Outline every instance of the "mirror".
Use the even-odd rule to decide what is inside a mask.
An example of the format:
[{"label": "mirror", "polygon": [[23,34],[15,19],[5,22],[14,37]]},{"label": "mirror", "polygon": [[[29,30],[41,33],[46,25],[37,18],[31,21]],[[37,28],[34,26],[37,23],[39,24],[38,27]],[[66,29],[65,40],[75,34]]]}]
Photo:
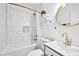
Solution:
[{"label": "mirror", "polygon": [[55,18],[57,23],[63,26],[74,26],[79,24],[79,3],[68,3],[64,4],[60,5],[60,6],[57,11],[56,14]]}]

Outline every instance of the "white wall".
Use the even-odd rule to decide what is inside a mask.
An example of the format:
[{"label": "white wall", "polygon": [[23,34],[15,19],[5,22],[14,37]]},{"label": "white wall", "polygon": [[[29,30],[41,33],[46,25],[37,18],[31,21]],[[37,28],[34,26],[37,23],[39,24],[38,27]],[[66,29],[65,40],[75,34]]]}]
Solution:
[{"label": "white wall", "polygon": [[[4,47],[6,42],[5,43],[6,39],[6,4],[1,3],[0,6],[0,50]],[[2,48],[2,46],[3,46],[3,47]]]},{"label": "white wall", "polygon": [[41,15],[38,13],[36,13],[36,21],[37,33],[37,40],[38,48],[40,48],[41,44],[40,46],[41,43],[41,39],[40,41],[41,35],[41,25],[40,27],[41,23]]},{"label": "white wall", "polygon": [[[59,41],[63,41],[62,34],[66,32],[68,33],[68,34],[72,39],[72,44],[79,46],[79,25],[72,27],[67,27],[61,26],[56,23],[55,18],[54,18],[57,7],[56,4],[50,3],[52,4],[42,4],[42,9],[44,10],[49,14],[50,14],[51,19],[52,23],[51,23],[50,27],[47,27],[44,22],[45,22],[43,18],[43,23],[41,24],[43,24],[42,28],[43,26],[42,31],[42,36],[47,38],[61,40]],[[56,26],[56,30],[55,28]],[[72,6],[72,8],[73,8],[73,7]]]},{"label": "white wall", "polygon": [[[6,4],[0,4],[0,48],[1,46],[1,42],[2,44],[2,45],[7,42],[6,46],[6,50],[7,49],[13,48],[12,49],[16,47],[21,47],[22,46],[31,44],[35,42],[34,40],[36,33],[36,19],[34,15],[32,14],[35,13],[31,11],[27,9],[26,9],[13,5],[7,4],[7,10],[6,9]],[[23,32],[23,26],[27,26],[28,22],[29,24],[29,32]],[[7,16],[6,13],[6,11],[7,12]],[[6,18],[7,17],[7,20]]]},{"label": "white wall", "polygon": [[[7,10],[8,8],[7,13],[7,18],[8,16],[7,22],[7,35],[8,45],[14,46],[18,47],[16,46],[20,46],[27,45],[33,43],[34,37],[35,39],[36,31],[36,26],[35,26],[36,24],[35,20],[36,22],[35,17],[33,14],[35,12],[29,11],[31,10],[26,9],[13,5],[8,4]],[[27,23],[29,23],[29,32],[23,32],[23,26],[27,26]]]}]

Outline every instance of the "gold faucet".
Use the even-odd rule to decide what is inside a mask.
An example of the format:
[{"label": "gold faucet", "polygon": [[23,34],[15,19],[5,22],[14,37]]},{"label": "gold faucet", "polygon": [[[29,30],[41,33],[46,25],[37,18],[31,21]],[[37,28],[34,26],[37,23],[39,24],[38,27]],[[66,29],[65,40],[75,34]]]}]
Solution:
[{"label": "gold faucet", "polygon": [[64,44],[70,46],[71,46],[71,38],[69,38],[67,33],[64,33],[63,36],[65,36],[64,40]]}]

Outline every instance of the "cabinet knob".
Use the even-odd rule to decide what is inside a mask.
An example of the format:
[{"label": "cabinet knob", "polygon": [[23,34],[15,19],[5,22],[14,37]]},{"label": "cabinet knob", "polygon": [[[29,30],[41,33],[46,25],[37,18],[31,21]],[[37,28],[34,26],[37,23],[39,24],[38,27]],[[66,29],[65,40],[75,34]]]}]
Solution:
[{"label": "cabinet knob", "polygon": [[53,56],[52,54],[51,56]]}]

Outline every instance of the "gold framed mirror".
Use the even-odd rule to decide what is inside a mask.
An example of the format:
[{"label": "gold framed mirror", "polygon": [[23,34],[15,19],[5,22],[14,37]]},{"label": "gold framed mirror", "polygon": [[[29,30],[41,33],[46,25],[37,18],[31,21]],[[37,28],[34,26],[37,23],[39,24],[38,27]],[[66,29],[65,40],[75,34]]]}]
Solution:
[{"label": "gold framed mirror", "polygon": [[58,9],[57,10],[55,17],[56,22],[60,25],[69,27],[70,26],[74,26],[79,25],[79,3],[68,3],[60,5]]}]

